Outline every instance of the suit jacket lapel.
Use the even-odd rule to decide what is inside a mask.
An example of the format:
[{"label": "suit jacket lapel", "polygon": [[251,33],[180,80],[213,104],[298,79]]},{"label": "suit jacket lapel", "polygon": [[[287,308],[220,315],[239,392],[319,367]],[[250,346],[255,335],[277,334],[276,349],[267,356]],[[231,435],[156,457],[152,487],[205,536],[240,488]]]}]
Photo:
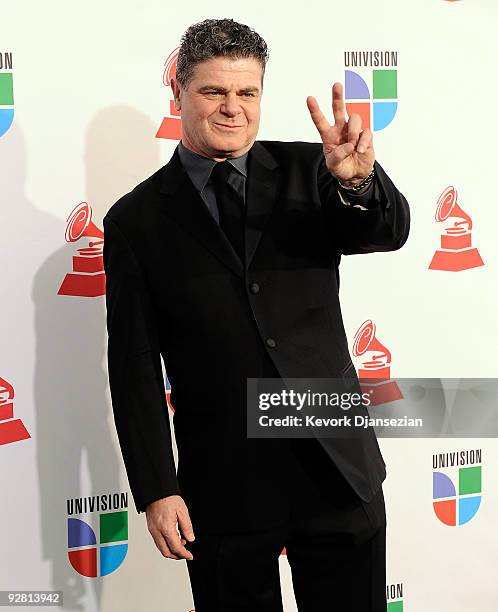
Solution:
[{"label": "suit jacket lapel", "polygon": [[[160,191],[166,197],[161,204],[161,211],[168,215],[198,240],[237,275],[243,276],[244,272],[242,263],[224,233],[213,218],[182,165],[176,148],[172,157],[164,169]],[[250,150],[248,157],[248,176],[246,186],[246,232],[245,237],[246,259],[246,269],[249,267],[274,204],[277,188],[277,178],[274,171],[278,165],[273,157],[259,142],[255,142]]]},{"label": "suit jacket lapel", "polygon": [[246,270],[249,268],[262,235],[264,229],[272,211],[275,202],[279,177],[276,171],[278,164],[274,158],[260,142],[255,142],[248,155],[248,177],[246,187],[246,228],[245,239],[246,261]]},{"label": "suit jacket lapel", "polygon": [[177,150],[176,148],[172,157],[165,168],[160,191],[166,197],[161,206],[161,210],[172,218],[199,241],[223,263],[239,276],[243,276],[243,267],[241,262],[230,243],[212,216],[181,163]]}]

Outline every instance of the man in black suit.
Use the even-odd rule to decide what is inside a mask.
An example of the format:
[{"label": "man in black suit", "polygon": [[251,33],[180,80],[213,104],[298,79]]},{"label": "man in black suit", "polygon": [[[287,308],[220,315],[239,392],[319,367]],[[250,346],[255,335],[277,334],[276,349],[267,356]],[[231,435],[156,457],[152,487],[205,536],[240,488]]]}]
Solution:
[{"label": "man in black suit", "polygon": [[[164,557],[186,559],[197,612],[280,611],[282,607],[277,560],[285,545],[299,610],[385,611],[385,512],[382,486],[386,470],[374,432],[369,428],[353,439],[260,439],[246,437],[246,378],[284,377],[357,378],[349,353],[338,299],[340,255],[400,249],[408,237],[409,206],[375,158],[370,129],[361,129],[361,118],[354,114],[346,121],[341,83],[332,86],[334,123],[331,127],[313,97],[307,97],[308,109],[320,135],[321,143],[257,141],[267,48],[263,39],[249,27],[224,18],[195,24],[183,35],[172,90],[182,117],[182,138],[168,163],[115,203],[104,217],[109,380],[116,426],[136,510],[146,512],[148,529]],[[178,462],[176,472],[160,356],[170,379]]]}]

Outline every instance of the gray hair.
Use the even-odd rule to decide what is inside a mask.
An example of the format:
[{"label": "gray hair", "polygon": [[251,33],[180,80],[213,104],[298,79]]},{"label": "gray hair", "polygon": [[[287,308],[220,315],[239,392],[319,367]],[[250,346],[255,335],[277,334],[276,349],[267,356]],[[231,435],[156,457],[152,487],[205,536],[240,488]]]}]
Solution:
[{"label": "gray hair", "polygon": [[269,55],[267,45],[263,38],[247,25],[236,22],[232,19],[208,19],[190,26],[182,36],[177,62],[176,77],[182,88],[186,89],[192,80],[195,66],[202,61],[221,56],[236,59],[253,57],[260,62],[262,69],[262,80]]}]

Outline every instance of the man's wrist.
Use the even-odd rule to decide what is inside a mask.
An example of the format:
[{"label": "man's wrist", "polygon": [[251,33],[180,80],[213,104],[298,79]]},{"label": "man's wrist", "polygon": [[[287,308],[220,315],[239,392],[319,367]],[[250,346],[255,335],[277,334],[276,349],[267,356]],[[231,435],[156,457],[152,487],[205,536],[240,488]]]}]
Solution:
[{"label": "man's wrist", "polygon": [[354,192],[353,191],[344,189],[344,191],[348,193],[349,195],[353,194],[354,195],[361,195],[365,193],[371,189],[373,183],[371,182],[369,183],[361,188],[361,189]]},{"label": "man's wrist", "polygon": [[373,181],[375,174],[375,168],[372,168],[371,172],[367,176],[354,179],[349,179],[342,181],[341,179],[337,179],[340,187],[347,192],[354,193],[364,193],[369,186]]}]

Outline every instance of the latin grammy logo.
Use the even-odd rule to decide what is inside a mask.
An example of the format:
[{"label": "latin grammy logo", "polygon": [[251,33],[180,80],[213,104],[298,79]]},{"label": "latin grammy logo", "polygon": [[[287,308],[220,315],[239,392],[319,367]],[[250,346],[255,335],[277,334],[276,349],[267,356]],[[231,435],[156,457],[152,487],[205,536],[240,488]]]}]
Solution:
[{"label": "latin grammy logo", "polygon": [[458,203],[457,191],[454,187],[450,186],[443,191],[438,200],[436,208],[435,219],[438,222],[448,221],[441,235],[441,248],[436,251],[429,266],[431,270],[458,271],[483,266],[484,263],[477,249],[472,246],[472,221],[470,217],[461,207]]},{"label": "latin grammy logo", "polygon": [[4,379],[0,377],[0,445],[7,444],[18,441],[31,438],[31,437],[23,423],[20,419],[14,419],[13,414],[13,408],[14,390],[13,386]]},{"label": "latin grammy logo", "polygon": [[102,246],[104,235],[91,220],[92,216],[92,210],[86,202],[80,202],[72,211],[68,217],[65,238],[66,242],[75,242],[83,237],[100,239],[89,241],[88,246],[78,249],[78,254],[73,256],[73,272],[66,275],[58,291],[58,295],[65,295],[87,297],[97,297],[105,294],[105,275]]},{"label": "latin grammy logo", "polygon": [[[181,112],[175,109],[174,103],[174,99],[170,99],[169,104],[169,117],[164,117],[162,122],[156,134],[156,138],[160,138],[180,141],[181,137]],[[164,63],[165,67],[163,75],[163,84],[169,88],[171,82],[171,78],[175,78],[179,47],[178,47],[172,51]]]},{"label": "latin grammy logo", "polygon": [[370,405],[379,405],[402,399],[403,396],[396,381],[390,379],[391,352],[376,338],[376,327],[372,320],[366,320],[355,334],[352,351],[354,356],[362,358],[361,365],[358,370],[358,376],[362,392],[370,392]]}]

